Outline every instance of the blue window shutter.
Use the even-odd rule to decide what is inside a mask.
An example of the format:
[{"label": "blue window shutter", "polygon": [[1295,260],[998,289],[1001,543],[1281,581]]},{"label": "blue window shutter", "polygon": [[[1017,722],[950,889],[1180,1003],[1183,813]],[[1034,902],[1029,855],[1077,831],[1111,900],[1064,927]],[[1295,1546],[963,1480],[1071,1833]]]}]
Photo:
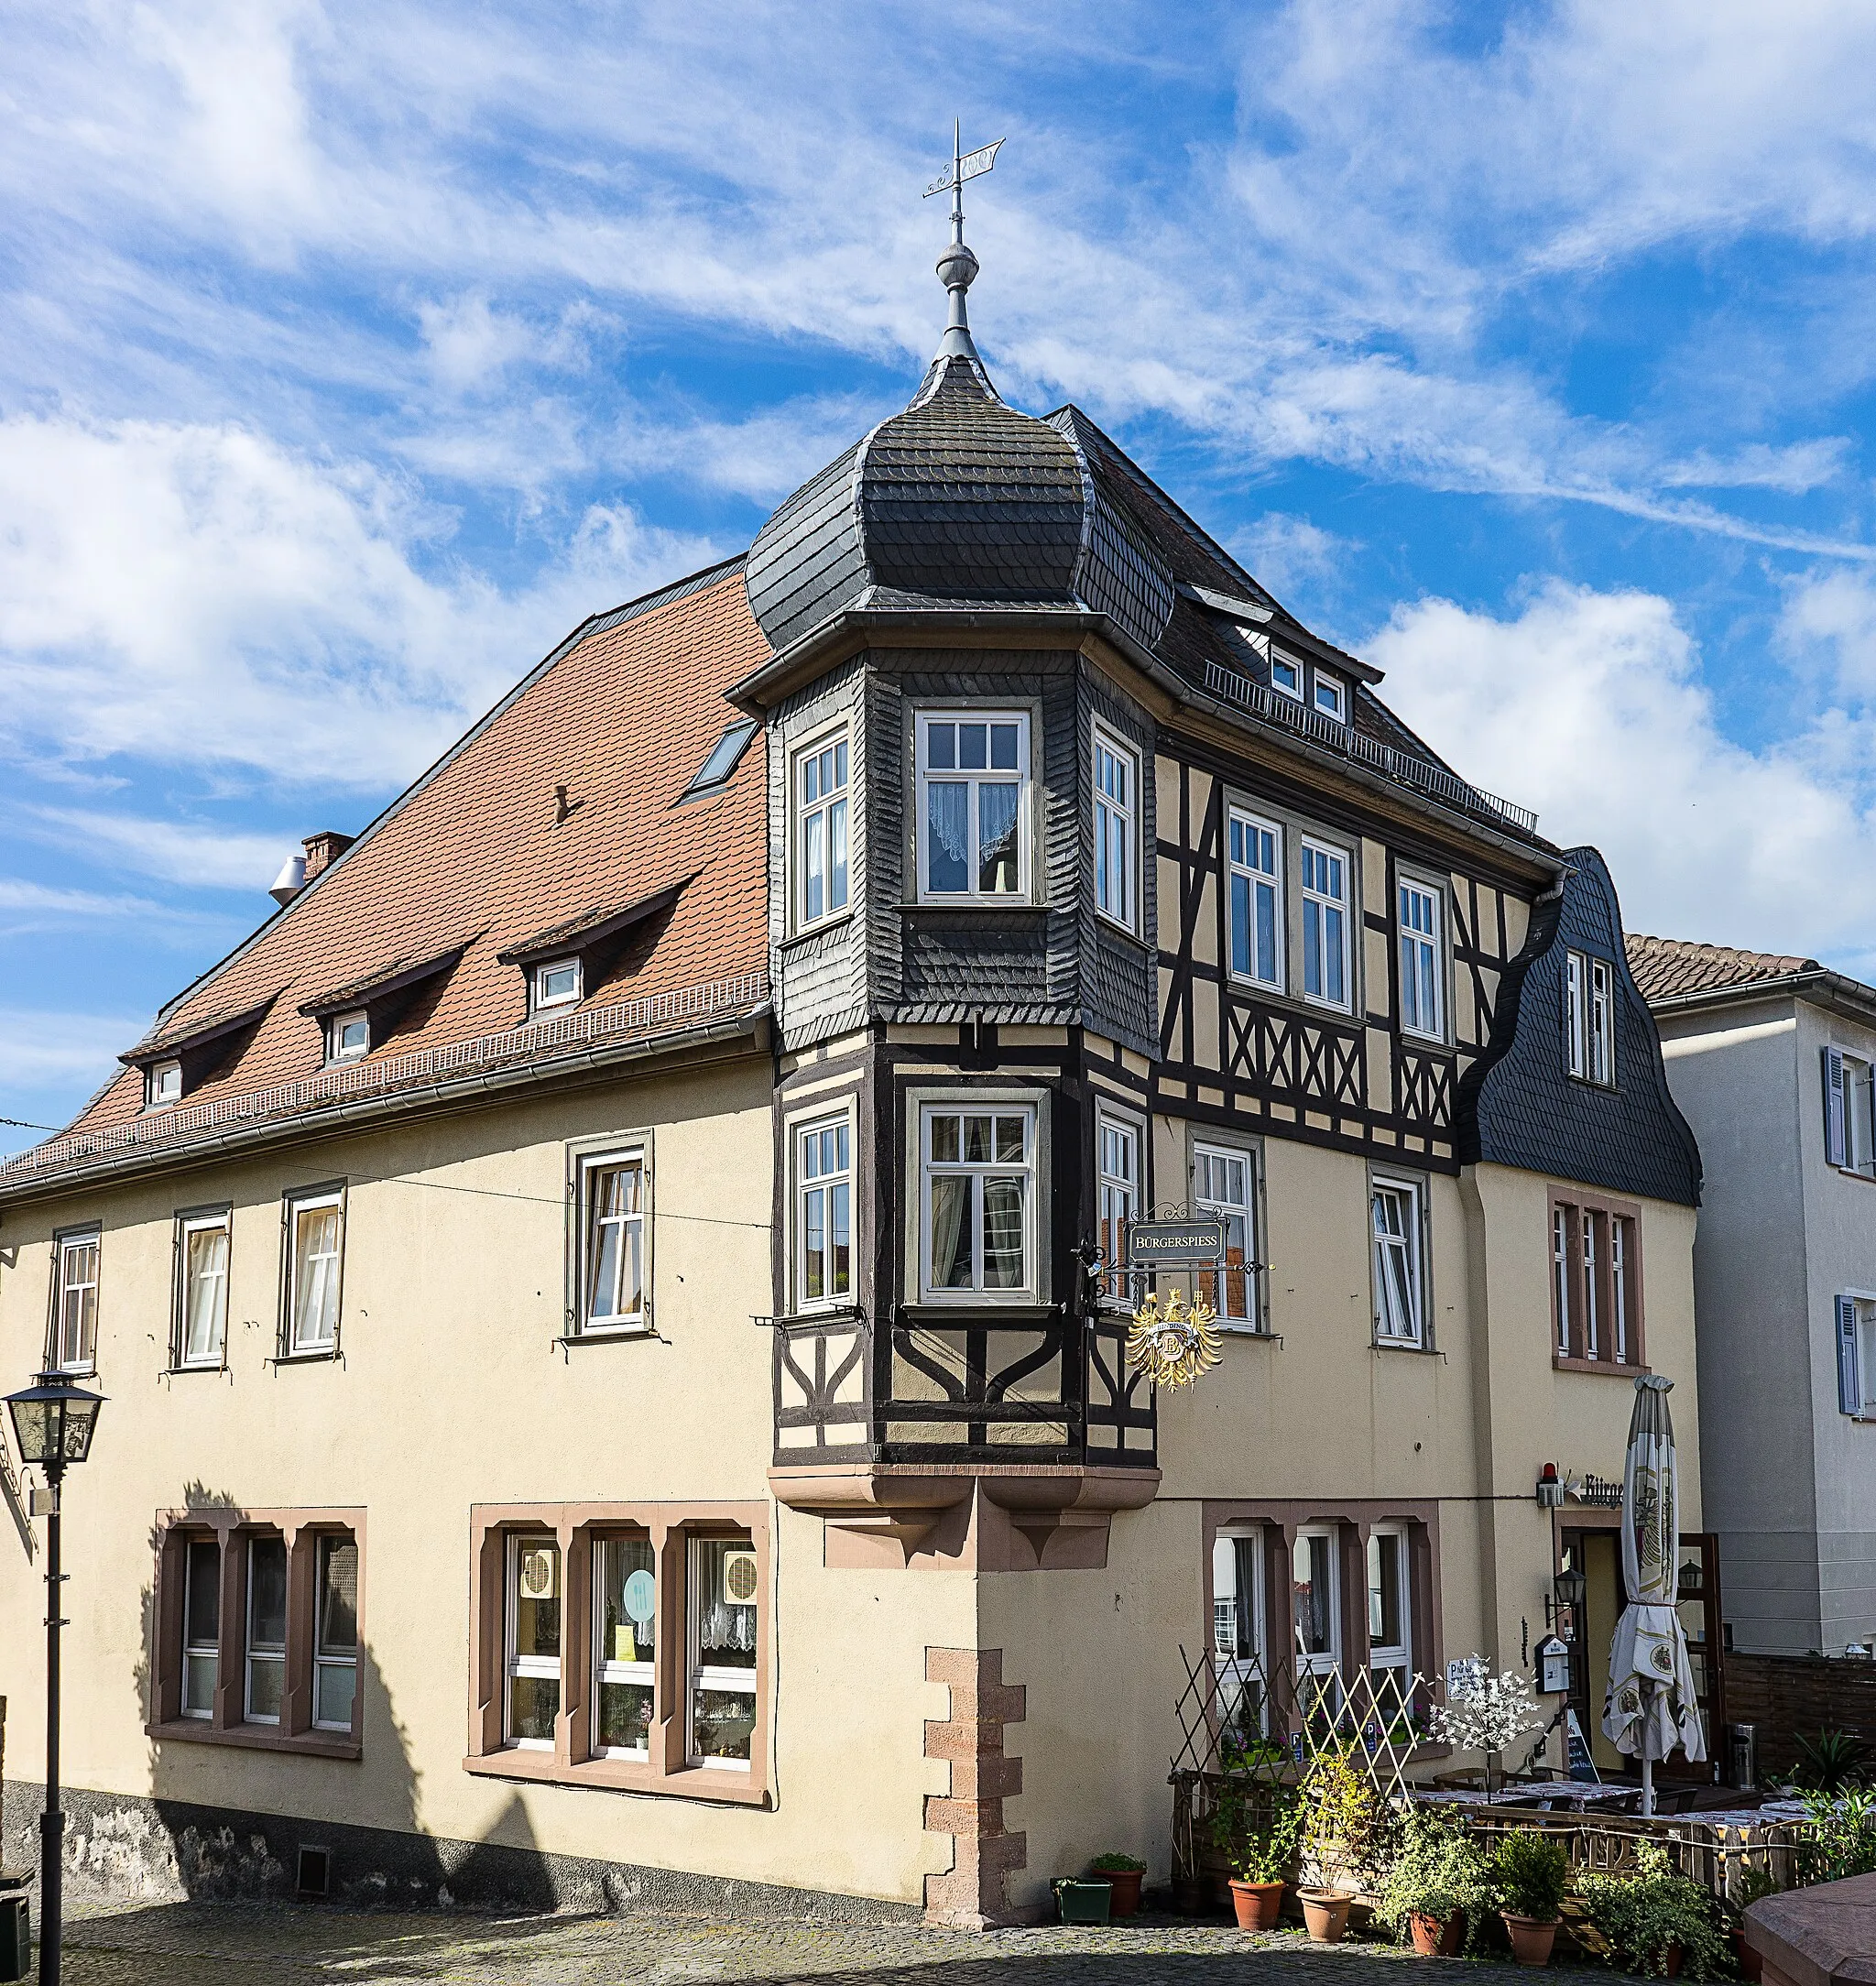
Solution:
[{"label": "blue window shutter", "polygon": [[1856,1305],[1850,1298],[1839,1296],[1836,1299],[1837,1350],[1840,1411],[1848,1415],[1861,1413],[1862,1400],[1860,1370]]},{"label": "blue window shutter", "polygon": [[1824,1052],[1827,1161],[1834,1166],[1843,1167],[1847,1160],[1846,1118],[1847,1106],[1846,1073],[1841,1053],[1834,1048],[1826,1048]]}]

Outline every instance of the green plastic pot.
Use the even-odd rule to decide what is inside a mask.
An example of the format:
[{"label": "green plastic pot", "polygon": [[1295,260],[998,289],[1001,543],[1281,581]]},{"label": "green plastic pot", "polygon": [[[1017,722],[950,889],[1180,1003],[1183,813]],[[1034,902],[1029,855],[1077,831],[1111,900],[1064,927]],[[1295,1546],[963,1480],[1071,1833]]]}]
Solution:
[{"label": "green plastic pot", "polygon": [[1111,1885],[1105,1881],[1074,1878],[1058,1879],[1053,1885],[1061,1923],[1106,1926],[1110,1922]]}]

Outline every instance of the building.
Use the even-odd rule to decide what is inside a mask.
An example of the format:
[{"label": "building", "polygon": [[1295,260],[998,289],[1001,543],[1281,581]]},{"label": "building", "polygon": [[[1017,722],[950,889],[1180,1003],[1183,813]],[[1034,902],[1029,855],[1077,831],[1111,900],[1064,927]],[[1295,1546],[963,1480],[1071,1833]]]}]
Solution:
[{"label": "building", "polygon": [[1876,991],[1811,960],[1646,936],[1630,937],[1631,966],[1658,1020],[1673,1097],[1697,1133],[1707,1166],[1706,1201],[1695,1253],[1707,1522],[1722,1541],[1726,1620],[1737,1648],[1761,1653],[1838,1654],[1876,1636],[1876,1435],[1865,1432],[1876,1419],[1876,1223],[1863,1188],[1876,1183],[1871,1071],[1876,1064]]},{"label": "building", "polygon": [[[66,1684],[79,1858],[228,1883],[311,1867],[351,1893],[708,1896],[747,1883],[977,1924],[1040,1909],[1048,1879],[1108,1847],[1138,1848],[1163,1872],[1184,1649],[1234,1694],[1300,1675],[1335,1691],[1392,1676],[1422,1708],[1451,1656],[1520,1662],[1548,1620],[1554,1576],[1616,1522],[1595,1499],[1548,1508],[1539,1473],[1619,1474],[1637,1369],[1672,1373],[1681,1439],[1698,1449],[1691,1274],[1698,1154],[1669,1097],[1601,859],[1543,842],[1528,814],[1468,785],[1387,710],[1375,671],[1303,627],[1076,409],[1033,420],[999,399],[969,337],[962,234],[941,262],[953,322],[918,394],[780,507],[747,555],[585,624],[355,841],[316,836],[287,907],[170,1006],[70,1131],[0,1169],[0,1359],[89,1374],[113,1402],[69,1500],[75,1622]],[[1158,1396],[1127,1364],[1129,1233],[1151,1209],[1217,1222],[1226,1259],[1192,1277],[1220,1315],[1223,1362],[1190,1390]],[[5,1637],[0,1689],[36,1700],[37,1638]],[[0,1571],[6,1619],[36,1618],[35,1570],[10,1550]]]}]

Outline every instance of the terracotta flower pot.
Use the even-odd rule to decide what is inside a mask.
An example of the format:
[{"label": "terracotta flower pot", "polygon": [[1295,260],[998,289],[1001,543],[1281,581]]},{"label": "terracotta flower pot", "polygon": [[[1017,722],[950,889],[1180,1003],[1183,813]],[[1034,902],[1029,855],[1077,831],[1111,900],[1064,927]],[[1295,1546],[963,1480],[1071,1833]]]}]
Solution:
[{"label": "terracotta flower pot", "polygon": [[1663,1960],[1663,1976],[1672,1979],[1680,1976],[1684,1961],[1684,1950],[1678,1940],[1670,1943],[1666,1950]]},{"label": "terracotta flower pot", "polygon": [[1508,1913],[1501,1913],[1516,1962],[1522,1965],[1542,1967],[1549,1963],[1558,1926],[1558,1920],[1542,1921]]},{"label": "terracotta flower pot", "polygon": [[1108,1882],[1111,1888],[1110,1912],[1114,1918],[1129,1917],[1139,1913],[1144,1871],[1096,1870],[1091,1872],[1091,1879]]},{"label": "terracotta flower pot", "polygon": [[1343,1941],[1354,1896],[1350,1893],[1323,1889],[1307,1888],[1299,1891],[1309,1937],[1315,1941],[1332,1944]]},{"label": "terracotta flower pot", "polygon": [[1238,1928],[1249,1931],[1270,1930],[1277,1926],[1285,1886],[1282,1882],[1255,1882],[1233,1879],[1230,1885],[1234,1911]]},{"label": "terracotta flower pot", "polygon": [[1740,1978],[1748,1982],[1750,1986],[1758,1986],[1762,1978],[1762,1957],[1746,1942],[1743,1927],[1734,1926],[1729,1933]]},{"label": "terracotta flower pot", "polygon": [[1465,1912],[1456,1909],[1449,1919],[1443,1920],[1417,1911],[1410,1915],[1410,1928],[1414,1950],[1421,1956],[1454,1957],[1458,1954],[1463,1941],[1465,1927]]},{"label": "terracotta flower pot", "polygon": [[1174,1907],[1181,1914],[1194,1916],[1205,1915],[1211,1907],[1211,1882],[1204,1877],[1174,1877],[1172,1886]]}]

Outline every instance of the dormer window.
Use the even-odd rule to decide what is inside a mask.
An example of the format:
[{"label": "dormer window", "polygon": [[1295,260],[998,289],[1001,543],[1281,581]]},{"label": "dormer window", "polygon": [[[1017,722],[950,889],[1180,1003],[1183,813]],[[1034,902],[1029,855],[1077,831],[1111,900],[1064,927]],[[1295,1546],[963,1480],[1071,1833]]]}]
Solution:
[{"label": "dormer window", "polygon": [[1614,981],[1612,966],[1608,960],[1573,950],[1566,953],[1565,1031],[1568,1074],[1599,1086],[1613,1087],[1616,1078],[1614,1064]]},{"label": "dormer window", "polygon": [[1314,698],[1315,710],[1339,723],[1347,723],[1346,686],[1340,680],[1318,671],[1314,677]]},{"label": "dormer window", "polygon": [[334,1016],[328,1023],[328,1060],[333,1064],[361,1059],[369,1052],[370,1033],[368,1015],[365,1009],[355,1009]]},{"label": "dormer window", "polygon": [[1271,654],[1271,681],[1272,689],[1299,702],[1303,699],[1303,671],[1299,662],[1273,649]]},{"label": "dormer window", "polygon": [[534,1009],[538,1011],[577,1004],[582,997],[582,970],[579,957],[549,960],[537,967],[534,976]]},{"label": "dormer window", "polygon": [[182,1073],[180,1059],[155,1064],[149,1068],[147,1077],[147,1108],[155,1108],[170,1107],[180,1101],[182,1092]]}]

